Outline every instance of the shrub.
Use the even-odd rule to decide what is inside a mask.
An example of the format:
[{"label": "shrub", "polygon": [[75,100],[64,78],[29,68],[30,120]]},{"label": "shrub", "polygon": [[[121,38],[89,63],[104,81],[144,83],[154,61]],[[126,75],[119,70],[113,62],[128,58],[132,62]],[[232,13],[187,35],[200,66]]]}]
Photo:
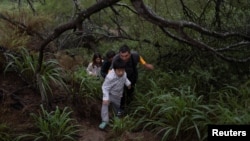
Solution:
[{"label": "shrub", "polygon": [[43,140],[50,141],[63,141],[61,140],[67,141],[71,140],[72,141],[76,141],[75,137],[79,131],[78,127],[80,126],[74,123],[75,119],[70,118],[70,113],[71,115],[72,111],[68,111],[68,107],[66,107],[61,111],[57,106],[55,111],[50,112],[50,113],[45,110],[41,104],[42,113],[38,115],[37,115],[33,113],[30,115],[34,118],[36,127],[38,128],[38,132],[36,133],[31,134],[27,134],[20,136],[19,135],[19,139],[32,139],[35,141],[45,141]]}]

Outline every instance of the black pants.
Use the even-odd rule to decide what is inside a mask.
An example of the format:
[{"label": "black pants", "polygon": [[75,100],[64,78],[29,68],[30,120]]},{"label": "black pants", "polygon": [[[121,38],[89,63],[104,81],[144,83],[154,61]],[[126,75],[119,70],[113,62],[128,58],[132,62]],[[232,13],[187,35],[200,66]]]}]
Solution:
[{"label": "black pants", "polygon": [[131,90],[130,88],[129,90],[127,86],[124,86],[124,90],[122,98],[121,97],[120,109],[123,110],[130,104],[133,99],[134,95],[134,90],[135,84],[132,84],[131,86]]}]

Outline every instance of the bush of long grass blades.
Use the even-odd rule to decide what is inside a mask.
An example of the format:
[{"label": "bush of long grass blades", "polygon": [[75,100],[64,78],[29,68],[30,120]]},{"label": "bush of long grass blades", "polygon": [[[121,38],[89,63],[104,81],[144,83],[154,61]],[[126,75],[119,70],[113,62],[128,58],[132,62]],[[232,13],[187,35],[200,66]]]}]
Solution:
[{"label": "bush of long grass blades", "polygon": [[41,94],[42,100],[43,102],[48,103],[48,96],[49,94],[53,94],[52,90],[52,86],[60,87],[65,89],[67,91],[67,87],[63,79],[62,74],[65,74],[64,73],[63,69],[59,66],[59,63],[55,60],[47,60],[42,62],[42,65],[41,70],[39,74],[36,74],[36,68],[38,64],[37,59],[38,61],[38,56],[35,54],[30,54],[26,48],[22,48],[21,47],[20,52],[21,55],[14,55],[10,53],[6,54],[8,61],[4,72],[10,71],[14,71],[15,72],[30,86],[35,87],[33,88],[38,88]]},{"label": "bush of long grass blades", "polygon": [[60,110],[57,106],[55,110],[56,111],[49,112],[44,109],[42,105],[41,108],[42,112],[38,115],[37,115],[33,113],[30,115],[34,118],[35,124],[38,129],[39,130],[35,133],[27,134],[18,137],[19,140],[25,140],[25,139],[37,141],[76,141],[76,137],[77,133],[81,130],[79,130],[80,125],[76,124],[76,121],[70,117],[71,111],[66,107],[62,110]]},{"label": "bush of long grass blades", "polygon": [[13,139],[12,135],[11,137],[11,132],[10,128],[7,128],[9,127],[5,124],[1,123],[0,126],[0,137],[1,141],[15,141],[15,139]]},{"label": "bush of long grass blades", "polygon": [[52,87],[52,86],[64,88],[66,91],[68,88],[63,79],[62,75],[64,74],[64,70],[60,67],[59,68],[59,63],[55,60],[46,60],[48,61],[44,61],[42,65],[40,75],[39,75],[42,82],[41,83],[39,87],[40,87],[45,90],[46,94],[49,92],[49,94],[53,94]]},{"label": "bush of long grass blades", "polygon": [[71,91],[76,99],[80,98],[80,99],[84,100],[84,103],[88,104],[88,101],[95,101],[96,99],[100,99],[101,95],[101,87],[102,79],[100,78],[96,78],[87,74],[86,69],[87,68],[81,67],[74,72],[72,79],[72,87]]},{"label": "bush of long grass blades", "polygon": [[37,65],[36,56],[34,55],[29,54],[28,50],[24,48],[21,48],[20,50],[20,54],[14,53],[7,53],[5,54],[7,59],[7,64],[4,71],[5,73],[9,71],[10,72],[14,71],[15,72],[26,82],[29,84],[33,84],[34,86],[35,78],[35,70]]},{"label": "bush of long grass blades", "polygon": [[[125,116],[121,117],[119,117],[119,118],[115,116],[111,118],[109,125],[110,129],[111,128],[109,133],[108,134],[108,140],[112,140],[114,141],[118,140],[116,141],[124,140],[124,135],[125,136],[127,136],[128,133],[133,132],[134,126],[137,121],[135,119],[128,115]],[[139,140],[137,141],[141,140],[141,137],[140,137],[133,138],[133,140]],[[125,137],[126,138],[128,137]]]},{"label": "bush of long grass blades", "polygon": [[214,112],[216,116],[212,117],[213,119],[213,123],[216,124],[249,124],[250,122],[250,111],[249,106],[250,98],[249,93],[250,89],[249,88],[244,86],[239,88],[234,87],[232,86],[226,85],[225,87],[213,93],[211,93],[211,103],[214,103]]},{"label": "bush of long grass blades", "polygon": [[111,121],[111,125],[110,125],[112,129],[112,132],[118,136],[119,136],[123,133],[127,131],[132,131],[134,127],[135,121],[133,118],[128,115],[126,116],[125,116],[122,118],[114,117]]},{"label": "bush of long grass blades", "polygon": [[141,127],[146,130],[150,130],[160,136],[164,140],[183,140],[181,141],[197,140],[201,141],[206,139],[207,134],[206,129],[206,125],[210,123],[209,115],[213,113],[211,106],[203,104],[202,96],[196,97],[194,92],[188,87],[183,86],[183,88],[176,88],[170,92],[165,91],[158,87],[157,85],[153,84],[151,89],[148,93],[144,94],[137,94],[136,101],[138,105],[134,113],[134,118],[138,118],[136,126]]},{"label": "bush of long grass blades", "polygon": [[87,68],[81,67],[74,72],[72,79],[73,83],[72,92],[75,94],[79,94],[83,96],[84,98],[88,98],[93,99],[100,98],[101,93],[101,87],[103,80],[102,78],[94,77],[87,74],[86,69]]},{"label": "bush of long grass blades", "polygon": [[70,77],[72,78],[71,81],[72,86],[70,90],[71,93],[73,97],[73,101],[76,112],[77,111],[84,117],[90,118],[92,114],[93,115],[99,115],[99,108],[97,111],[98,106],[96,105],[98,100],[101,102],[102,98],[101,86],[103,80],[100,78],[98,78],[88,75],[86,71],[86,68],[82,67],[79,67],[78,69],[74,71],[73,75]]}]

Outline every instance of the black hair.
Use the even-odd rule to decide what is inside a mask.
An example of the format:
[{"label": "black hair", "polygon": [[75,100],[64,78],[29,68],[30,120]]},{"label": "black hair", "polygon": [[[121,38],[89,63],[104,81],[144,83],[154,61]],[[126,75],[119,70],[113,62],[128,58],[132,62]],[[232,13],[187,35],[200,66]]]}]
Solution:
[{"label": "black hair", "polygon": [[121,58],[117,58],[119,59],[114,60],[113,65],[113,69],[125,69],[126,64]]},{"label": "black hair", "polygon": [[106,59],[108,59],[112,58],[116,55],[115,51],[111,50],[107,52],[106,55]]},{"label": "black hair", "polygon": [[130,48],[125,44],[121,46],[119,50],[120,54],[121,53],[129,52],[130,54]]},{"label": "black hair", "polygon": [[102,60],[102,57],[100,53],[96,52],[97,53],[94,53],[92,60],[93,64],[91,65],[96,66],[94,65],[99,66],[103,65],[102,64],[102,61],[98,64],[96,61],[96,58],[100,58]]}]

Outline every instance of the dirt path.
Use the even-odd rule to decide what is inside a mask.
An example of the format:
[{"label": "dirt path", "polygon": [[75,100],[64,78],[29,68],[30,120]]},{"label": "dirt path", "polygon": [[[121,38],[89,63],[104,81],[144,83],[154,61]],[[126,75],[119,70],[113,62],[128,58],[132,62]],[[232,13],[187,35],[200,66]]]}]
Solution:
[{"label": "dirt path", "polygon": [[99,130],[97,125],[96,123],[92,123],[89,121],[83,120],[78,123],[82,126],[82,131],[80,131],[79,136],[80,136],[78,141],[106,141],[106,137],[108,133],[104,131]]},{"label": "dirt path", "polygon": [[160,138],[158,138],[153,134],[149,132],[145,131],[141,132],[137,132],[131,133],[132,132],[127,132],[121,133],[123,134],[118,137],[117,135],[112,135],[111,129],[109,127],[107,130],[103,131],[98,128],[98,124],[96,123],[92,123],[92,126],[90,122],[83,121],[79,123],[82,125],[83,125],[83,130],[79,133],[80,137],[78,141],[160,141]]}]

